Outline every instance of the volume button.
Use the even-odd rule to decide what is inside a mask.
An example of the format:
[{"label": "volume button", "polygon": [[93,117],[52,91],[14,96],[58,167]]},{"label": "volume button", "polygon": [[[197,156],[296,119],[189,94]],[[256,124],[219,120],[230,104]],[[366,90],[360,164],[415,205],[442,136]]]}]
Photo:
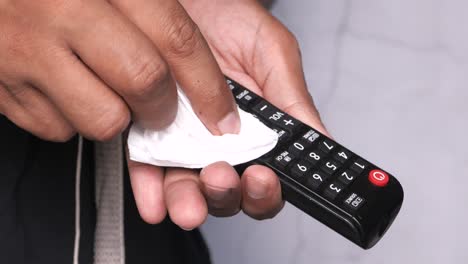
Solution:
[{"label": "volume button", "polygon": [[273,125],[291,133],[297,130],[300,126],[300,122],[279,109],[273,105],[264,100],[260,102],[252,108],[252,111],[257,114],[261,118],[267,121]]}]

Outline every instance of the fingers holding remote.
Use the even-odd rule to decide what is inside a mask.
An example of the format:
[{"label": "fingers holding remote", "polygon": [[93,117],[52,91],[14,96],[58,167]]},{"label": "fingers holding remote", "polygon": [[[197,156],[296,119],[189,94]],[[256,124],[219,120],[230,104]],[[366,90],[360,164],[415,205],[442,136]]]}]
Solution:
[{"label": "fingers holding remote", "polygon": [[166,177],[164,183],[164,194],[166,206],[170,217],[173,222],[184,230],[191,230],[200,226],[205,221],[208,214],[208,208],[201,190],[198,171],[180,168],[166,168]]},{"label": "fingers holding remote", "polygon": [[241,182],[239,176],[232,166],[231,166],[226,162],[217,162],[204,168],[200,174],[201,186],[207,202],[210,214],[219,217],[226,217],[235,215],[240,211],[241,197]]},{"label": "fingers holding remote", "polygon": [[213,134],[218,135],[229,133],[238,133],[240,129],[240,120],[232,94],[226,85],[224,77],[206,41],[202,35],[198,27],[192,20],[177,0],[136,0],[132,1],[118,0],[110,0],[111,4],[115,6],[146,34],[158,48],[162,57],[166,60],[173,75],[190,100],[196,114],[204,124]]},{"label": "fingers holding remote", "polygon": [[242,183],[242,208],[245,213],[255,219],[260,220],[272,218],[280,212],[284,205],[281,195],[281,188],[279,180],[275,173],[270,169],[266,167],[258,165],[254,165],[247,168],[243,174],[241,179]]},{"label": "fingers holding remote", "polygon": [[132,188],[140,215],[147,223],[156,224],[164,220],[168,212],[172,221],[184,230],[191,230],[200,226],[205,221],[208,214],[218,217],[227,217],[235,215],[242,209],[248,215],[257,220],[268,219],[273,217],[280,212],[284,205],[281,196],[281,188],[278,178],[272,170],[266,167],[257,165],[251,166],[246,169],[241,179],[232,166],[225,162],[217,162],[206,167],[199,173],[195,170],[176,168],[161,168],[128,160]]},{"label": "fingers holding remote", "polygon": [[[276,48],[269,54],[259,55],[265,65],[274,65],[270,67],[265,67],[262,73],[258,78],[264,80],[262,89],[264,97],[284,111],[308,125],[327,135],[328,133],[315,106],[311,95],[308,90],[303,71],[300,48],[295,36],[291,33],[275,18],[271,17],[269,21],[269,26],[265,26],[262,33],[271,41],[278,44]],[[271,33],[275,37],[270,37]]]},{"label": "fingers holding remote", "polygon": [[121,96],[131,109],[133,120],[146,128],[157,129],[163,128],[170,124],[175,117],[177,106],[177,97],[175,83],[171,76],[169,68],[165,61],[161,56],[157,48],[143,32],[110,4],[106,1],[91,1],[83,11],[87,18],[65,29],[65,36],[71,48],[89,68],[112,89]]},{"label": "fingers holding remote", "polygon": [[137,162],[127,159],[128,166],[131,184],[136,204],[141,218],[148,223],[155,224],[162,222],[165,218],[167,214],[166,206],[164,200],[164,170],[163,168]]}]

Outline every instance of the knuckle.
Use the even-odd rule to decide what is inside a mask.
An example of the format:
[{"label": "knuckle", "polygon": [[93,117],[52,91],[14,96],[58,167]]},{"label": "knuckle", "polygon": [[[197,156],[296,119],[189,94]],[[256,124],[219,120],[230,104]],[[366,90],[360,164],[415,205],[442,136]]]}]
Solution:
[{"label": "knuckle", "polygon": [[102,117],[96,120],[97,122],[94,128],[90,134],[90,137],[99,141],[107,141],[112,139],[118,135],[126,129],[130,121],[130,116],[128,108],[123,104],[118,103],[113,106],[107,108]]},{"label": "knuckle", "polygon": [[191,19],[180,18],[170,26],[168,34],[168,39],[169,51],[177,56],[188,57],[194,53],[199,45],[200,45],[201,33],[199,29]]},{"label": "knuckle", "polygon": [[299,49],[299,43],[296,37],[292,32],[288,31],[285,34],[285,43],[291,47]]},{"label": "knuckle", "polygon": [[5,86],[1,80],[0,83],[0,113],[5,114],[3,115],[8,115],[9,109],[11,105],[15,103],[13,98],[12,98],[11,94],[7,89],[6,84]]},{"label": "knuckle", "polygon": [[169,70],[165,63],[159,62],[155,62],[158,60],[149,60],[145,62],[137,62],[134,67],[130,70],[128,76],[129,76],[128,89],[127,93],[131,96],[140,98],[148,96],[157,91],[158,86],[169,78]]},{"label": "knuckle", "polygon": [[75,136],[76,132],[74,128],[70,126],[68,122],[62,119],[58,118],[49,118],[43,115],[42,114],[41,122],[36,124],[39,130],[37,134],[39,137],[48,141],[57,142],[67,142]]},{"label": "knuckle", "polygon": [[282,40],[281,42],[282,46],[289,50],[294,51],[296,52],[299,57],[301,57],[301,53],[299,41],[293,33],[286,29],[284,29]]},{"label": "knuckle", "polygon": [[67,142],[75,136],[76,132],[69,124],[62,120],[57,119],[53,119],[43,118],[40,123],[36,121],[35,124],[32,124],[33,128],[29,131],[31,132],[41,139],[53,142],[61,142],[59,143]]},{"label": "knuckle", "polygon": [[31,37],[28,31],[20,29],[18,26],[13,26],[12,28],[3,30],[4,34],[3,39],[0,37],[5,54],[9,59],[13,61],[13,57],[16,60],[28,60],[33,57],[35,41],[31,41]]}]

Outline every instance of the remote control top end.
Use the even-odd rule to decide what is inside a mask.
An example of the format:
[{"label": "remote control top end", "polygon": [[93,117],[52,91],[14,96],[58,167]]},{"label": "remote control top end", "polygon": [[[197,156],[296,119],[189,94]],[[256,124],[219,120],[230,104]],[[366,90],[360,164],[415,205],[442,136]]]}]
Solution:
[{"label": "remote control top end", "polygon": [[380,168],[312,128],[285,113],[261,97],[232,80],[228,79],[227,82],[234,95],[236,101],[241,109],[252,114],[267,126],[277,132],[279,140],[275,148],[268,153],[253,161],[236,167],[240,171],[253,164],[260,164],[272,168],[279,177],[281,184],[284,199],[311,216],[347,238],[364,249],[368,249],[375,245],[389,228],[398,213],[403,201],[403,188],[394,176]]}]

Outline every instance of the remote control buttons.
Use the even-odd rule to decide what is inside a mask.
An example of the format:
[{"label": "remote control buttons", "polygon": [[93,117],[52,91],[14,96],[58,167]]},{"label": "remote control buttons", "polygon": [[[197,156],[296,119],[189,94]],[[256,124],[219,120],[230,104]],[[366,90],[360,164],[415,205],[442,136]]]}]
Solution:
[{"label": "remote control buttons", "polygon": [[337,162],[331,161],[326,161],[321,167],[326,173],[330,175],[334,173],[338,170],[340,166]]},{"label": "remote control buttons", "polygon": [[273,125],[281,128],[287,131],[291,132],[300,126],[300,122],[285,113],[281,111],[276,107],[266,101],[262,101],[254,107],[252,110],[259,115],[262,119],[267,120]]},{"label": "remote control buttons", "polygon": [[282,153],[275,157],[275,164],[276,164],[282,169],[286,168],[287,165],[291,163],[291,162],[294,158],[294,157],[290,155],[288,151],[287,151],[282,152]]},{"label": "remote control buttons", "polygon": [[355,161],[350,167],[352,170],[359,174],[362,173],[367,166],[367,164],[364,160],[360,159],[359,159]]},{"label": "remote control buttons", "polygon": [[294,142],[289,148],[289,150],[293,155],[298,156],[306,149],[311,146],[311,142],[307,141],[308,140],[299,139],[299,140]]},{"label": "remote control buttons", "polygon": [[287,141],[290,136],[289,133],[282,129],[275,128],[271,128],[277,133],[278,137],[278,140],[281,142]]},{"label": "remote control buttons", "polygon": [[339,175],[338,179],[343,183],[347,185],[348,185],[353,182],[356,178],[356,176],[352,171],[348,170],[346,170]]},{"label": "remote control buttons", "polygon": [[353,210],[357,210],[364,205],[365,201],[365,199],[359,196],[355,193],[352,193],[345,199],[344,204],[348,206],[347,207]]},{"label": "remote control buttons", "polygon": [[322,151],[315,150],[313,151],[309,151],[305,157],[303,158],[309,162],[315,165],[316,164],[326,155],[321,152]]},{"label": "remote control buttons", "polygon": [[334,154],[334,159],[342,163],[344,163],[350,159],[352,154],[348,151],[343,149]]},{"label": "remote control buttons", "polygon": [[[279,111],[276,107],[265,101],[262,101],[251,109],[261,117],[268,120],[272,117]],[[281,112],[275,116],[277,120],[278,119],[280,118],[285,114]]]},{"label": "remote control buttons", "polygon": [[325,173],[317,171],[311,174],[307,175],[307,178],[305,184],[307,187],[313,190],[317,189],[327,178],[327,176]]},{"label": "remote control buttons", "polygon": [[339,193],[342,192],[345,187],[342,183],[335,181],[327,186],[327,187],[324,191],[324,196],[332,200],[334,200]]},{"label": "remote control buttons", "polygon": [[238,104],[240,104],[244,106],[247,106],[254,102],[258,99],[258,96],[255,94],[245,89],[239,89],[234,95]]},{"label": "remote control buttons", "polygon": [[302,138],[310,142],[311,143],[315,142],[320,136],[317,132],[313,130],[309,130]]},{"label": "remote control buttons", "polygon": [[369,172],[369,178],[370,182],[376,186],[381,187],[383,187],[387,185],[389,180],[389,178],[388,174],[381,170],[376,169]]},{"label": "remote control buttons", "polygon": [[278,125],[282,128],[287,130],[292,131],[299,127],[300,123],[295,119],[289,116],[286,116],[282,119],[281,119]]},{"label": "remote control buttons", "polygon": [[319,144],[318,148],[324,152],[328,154],[329,153],[336,147],[336,144],[329,140],[326,139],[319,143]]},{"label": "remote control buttons", "polygon": [[232,81],[230,80],[226,80],[226,82],[228,86],[231,90],[233,94],[238,94],[241,88]]},{"label": "remote control buttons", "polygon": [[298,162],[293,164],[291,168],[291,173],[294,178],[299,180],[300,179],[304,178],[305,174],[310,170],[311,166],[311,165],[304,161],[300,161]]}]

